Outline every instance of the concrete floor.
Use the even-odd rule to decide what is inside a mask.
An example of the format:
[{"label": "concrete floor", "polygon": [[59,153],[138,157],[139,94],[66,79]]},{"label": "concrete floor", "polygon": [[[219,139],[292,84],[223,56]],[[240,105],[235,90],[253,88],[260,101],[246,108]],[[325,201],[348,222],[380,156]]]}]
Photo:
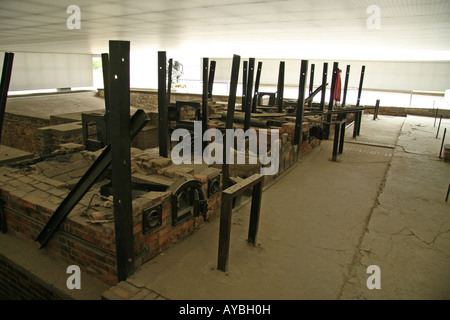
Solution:
[{"label": "concrete floor", "polygon": [[51,94],[22,96],[8,96],[5,112],[39,117],[48,118],[52,115],[55,115],[96,110],[103,109],[105,108],[105,102],[103,98],[95,96],[96,92],[93,91],[89,92],[79,92],[69,93]]},{"label": "concrete floor", "polygon": [[[280,299],[285,300],[308,299],[450,299],[450,231],[449,204],[444,201],[450,179],[450,164],[438,159],[441,139],[435,139],[436,131],[432,118],[409,117],[405,118],[382,116],[374,122],[371,116],[364,116],[361,135],[355,140],[351,138],[352,127],[347,132],[344,154],[335,162],[331,161],[331,141],[325,141],[278,182],[269,187],[263,194],[260,228],[256,248],[246,244],[250,206],[246,205],[234,213],[231,237],[231,246],[228,272],[224,273],[216,269],[218,244],[219,219],[205,225],[195,234],[178,243],[140,268],[128,281],[136,287],[146,287],[170,299]],[[381,271],[381,290],[369,290],[365,284],[369,276],[366,272],[369,265],[378,265]],[[443,120],[441,135],[444,127],[450,124],[450,120]],[[373,146],[374,142],[384,144],[384,147]],[[373,145],[359,144],[367,141]]]}]

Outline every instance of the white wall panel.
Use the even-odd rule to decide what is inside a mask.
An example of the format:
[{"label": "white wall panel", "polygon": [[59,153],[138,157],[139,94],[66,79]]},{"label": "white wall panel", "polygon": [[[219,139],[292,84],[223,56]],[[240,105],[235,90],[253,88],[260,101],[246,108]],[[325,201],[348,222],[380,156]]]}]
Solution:
[{"label": "white wall panel", "polygon": [[71,87],[88,87],[93,86],[93,78],[92,55],[86,54],[67,54],[45,53],[20,53],[15,53],[10,87],[10,91],[25,90],[49,89]]}]

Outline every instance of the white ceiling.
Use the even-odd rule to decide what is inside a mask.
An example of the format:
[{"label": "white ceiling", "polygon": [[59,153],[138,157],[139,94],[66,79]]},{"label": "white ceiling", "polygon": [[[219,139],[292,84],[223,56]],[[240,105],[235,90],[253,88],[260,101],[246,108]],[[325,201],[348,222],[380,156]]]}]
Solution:
[{"label": "white ceiling", "polygon": [[[108,52],[108,40],[130,40],[132,50],[169,50],[201,56],[229,56],[234,53],[246,56],[282,58],[298,57],[305,58],[438,60],[450,60],[450,0],[203,0],[14,0],[0,0],[0,50],[18,52],[89,53]],[[69,30],[65,25],[70,14],[66,13],[68,5],[79,5],[81,12],[81,30]],[[381,29],[373,31],[366,26],[370,15],[366,10],[371,4],[380,7]]]}]

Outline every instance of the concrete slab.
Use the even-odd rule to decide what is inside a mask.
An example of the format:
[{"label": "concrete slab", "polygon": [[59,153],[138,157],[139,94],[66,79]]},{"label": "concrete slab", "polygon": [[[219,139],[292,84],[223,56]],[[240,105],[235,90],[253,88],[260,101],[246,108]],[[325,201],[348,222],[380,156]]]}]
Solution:
[{"label": "concrete slab", "polygon": [[9,163],[21,161],[33,158],[34,156],[33,154],[25,151],[20,150],[10,147],[2,145],[0,147],[0,165],[4,165]]}]

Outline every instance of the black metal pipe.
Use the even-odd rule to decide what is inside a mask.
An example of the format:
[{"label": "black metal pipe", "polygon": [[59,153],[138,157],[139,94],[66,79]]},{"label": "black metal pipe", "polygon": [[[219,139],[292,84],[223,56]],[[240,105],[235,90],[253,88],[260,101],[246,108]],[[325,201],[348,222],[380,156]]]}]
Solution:
[{"label": "black metal pipe", "polygon": [[278,112],[281,113],[283,112],[283,106],[284,92],[284,88],[285,68],[285,62],[281,60],[279,67],[278,81],[277,88],[277,102]]},{"label": "black metal pipe", "polygon": [[[315,64],[311,64],[310,76],[309,87],[309,96],[311,96],[314,90],[314,80]],[[314,99],[311,99],[308,103],[308,107],[312,108],[312,100]]]},{"label": "black metal pipe", "polygon": [[158,54],[158,123],[159,145],[159,155],[163,157],[168,158],[168,110],[167,104],[166,81],[166,51],[159,51]]},{"label": "black metal pipe", "polygon": [[326,89],[327,81],[328,67],[328,63],[324,63],[322,78],[322,88],[321,97],[320,110],[323,111],[325,110],[325,103]]},{"label": "black metal pipe", "polygon": [[252,113],[256,113],[257,100],[258,96],[260,81],[262,69],[262,62],[258,62],[257,72],[256,76],[255,85],[254,95],[252,103]]},{"label": "black metal pipe", "polygon": [[360,110],[358,117],[358,125],[357,134],[359,137],[361,128],[362,120],[362,116],[363,112],[361,111]]},{"label": "black metal pipe", "polygon": [[351,66],[349,65],[347,65],[346,70],[346,75],[345,79],[344,88],[343,97],[342,108],[344,108],[346,104],[347,93],[348,89],[349,78],[350,74],[350,70]]},{"label": "black metal pipe", "polygon": [[438,138],[439,133],[442,120],[442,116],[441,114],[440,119],[437,131],[436,138]]},{"label": "black metal pipe", "polygon": [[214,82],[215,75],[216,61],[211,61],[210,64],[209,76],[208,81],[208,98],[212,98],[214,96],[212,95]]},{"label": "black metal pipe", "polygon": [[250,58],[249,60],[248,71],[247,86],[246,99],[245,114],[245,118],[244,131],[248,130],[250,127],[251,110],[252,102],[253,83],[254,73],[255,62],[255,58]]},{"label": "black metal pipe", "polygon": [[444,145],[446,134],[446,130],[447,130],[445,127],[444,132],[441,145],[440,151],[439,158],[442,158],[442,153]]},{"label": "black metal pipe", "polygon": [[306,77],[308,69],[308,60],[301,60],[300,79],[299,84],[299,88],[297,104],[296,111],[296,122],[294,136],[294,145],[298,145],[297,156],[300,154],[301,144],[302,127],[303,119],[305,94],[306,82]]}]

